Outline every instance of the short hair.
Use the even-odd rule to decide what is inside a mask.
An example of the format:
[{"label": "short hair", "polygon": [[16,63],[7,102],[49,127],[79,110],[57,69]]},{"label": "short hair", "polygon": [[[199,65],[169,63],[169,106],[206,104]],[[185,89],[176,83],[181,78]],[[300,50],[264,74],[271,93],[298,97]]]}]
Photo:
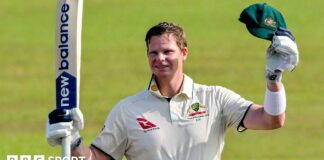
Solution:
[{"label": "short hair", "polygon": [[187,47],[187,42],[185,33],[183,29],[183,28],[176,24],[167,22],[161,22],[156,25],[150,28],[147,33],[145,39],[147,50],[152,37],[155,36],[160,36],[164,34],[169,34],[173,36],[176,40],[176,42],[179,48],[182,49],[185,47]]}]

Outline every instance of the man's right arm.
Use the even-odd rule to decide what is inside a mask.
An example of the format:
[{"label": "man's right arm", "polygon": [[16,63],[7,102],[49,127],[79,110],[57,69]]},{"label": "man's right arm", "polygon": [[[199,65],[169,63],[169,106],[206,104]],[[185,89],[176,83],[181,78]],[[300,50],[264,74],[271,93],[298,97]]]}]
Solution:
[{"label": "man's right arm", "polygon": [[72,156],[77,157],[85,157],[86,160],[112,160],[109,156],[104,153],[96,148],[91,146],[90,147],[82,146],[82,145],[76,148],[77,149],[72,150]]},{"label": "man's right arm", "polygon": [[112,160],[114,159],[100,150],[92,146],[86,147],[81,145],[82,139],[78,131],[84,127],[83,115],[79,108],[75,108],[70,110],[60,109],[56,109],[51,112],[48,117],[47,125],[46,130],[46,136],[48,143],[52,146],[61,145],[62,141],[62,137],[70,135],[71,137],[71,152],[73,157],[79,157],[79,159],[94,160]]}]

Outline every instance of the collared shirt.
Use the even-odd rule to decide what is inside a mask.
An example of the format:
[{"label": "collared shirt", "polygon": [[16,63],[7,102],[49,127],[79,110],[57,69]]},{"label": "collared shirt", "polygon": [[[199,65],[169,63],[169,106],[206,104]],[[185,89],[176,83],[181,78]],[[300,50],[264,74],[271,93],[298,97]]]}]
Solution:
[{"label": "collared shirt", "polygon": [[129,160],[214,160],[219,160],[224,146],[225,131],[230,126],[237,127],[241,121],[247,109],[253,102],[244,99],[234,92],[219,86],[208,86],[194,83],[192,79],[185,75],[183,83],[180,92],[168,101],[161,94],[154,80],[150,83],[149,89],[140,92],[119,102],[113,109],[105,122],[105,126],[99,135],[93,141],[92,145],[106,153],[115,159],[122,159],[124,154]]}]

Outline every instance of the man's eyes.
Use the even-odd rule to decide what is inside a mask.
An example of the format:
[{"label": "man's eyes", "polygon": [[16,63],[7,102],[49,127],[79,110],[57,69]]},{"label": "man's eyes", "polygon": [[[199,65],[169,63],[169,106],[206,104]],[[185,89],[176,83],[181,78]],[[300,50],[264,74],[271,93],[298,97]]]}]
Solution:
[{"label": "man's eyes", "polygon": [[164,54],[170,54],[174,52],[173,50],[168,50],[164,51]]},{"label": "man's eyes", "polygon": [[159,53],[155,52],[149,52],[149,55],[157,55]]}]

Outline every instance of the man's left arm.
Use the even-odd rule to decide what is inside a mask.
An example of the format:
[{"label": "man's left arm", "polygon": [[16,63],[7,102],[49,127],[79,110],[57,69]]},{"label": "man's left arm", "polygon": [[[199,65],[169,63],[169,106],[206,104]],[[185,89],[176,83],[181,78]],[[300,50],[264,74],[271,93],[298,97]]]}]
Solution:
[{"label": "man's left arm", "polygon": [[[266,93],[265,98],[265,100],[267,104],[262,105],[254,104],[250,107],[248,112],[245,117],[243,123],[245,128],[257,130],[268,130],[272,129],[281,128],[284,124],[285,120],[285,116],[286,100],[284,88],[282,83],[278,83],[276,84],[268,84]],[[274,108],[272,109],[278,111],[277,114],[269,113],[266,111],[265,107]],[[266,100],[267,96],[269,100]],[[269,94],[271,95],[266,95]]]},{"label": "man's left arm", "polygon": [[251,106],[243,121],[244,127],[250,129],[261,130],[274,129],[279,128],[283,126],[285,121],[286,97],[284,86],[281,81],[282,73],[286,70],[292,72],[297,65],[299,60],[298,55],[298,51],[294,36],[293,36],[289,30],[281,28],[280,27],[273,37],[272,43],[268,49],[267,53],[266,76],[267,84],[264,101],[264,105],[259,105],[255,104]]}]

